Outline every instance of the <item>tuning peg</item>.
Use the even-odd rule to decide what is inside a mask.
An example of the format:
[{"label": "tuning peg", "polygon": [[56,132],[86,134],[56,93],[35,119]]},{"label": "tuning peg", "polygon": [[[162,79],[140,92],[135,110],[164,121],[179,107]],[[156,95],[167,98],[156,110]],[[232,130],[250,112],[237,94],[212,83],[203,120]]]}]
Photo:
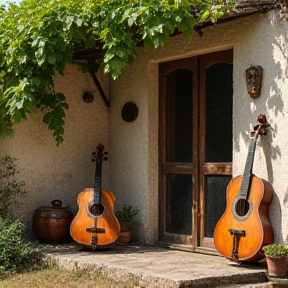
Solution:
[{"label": "tuning peg", "polygon": [[92,155],[96,155],[96,152],[92,152]]},{"label": "tuning peg", "polygon": [[104,157],[103,160],[106,161],[108,160],[108,157]]},{"label": "tuning peg", "polygon": [[96,159],[91,159],[91,162],[96,162]]},{"label": "tuning peg", "polygon": [[108,155],[108,152],[104,152],[104,155]]}]

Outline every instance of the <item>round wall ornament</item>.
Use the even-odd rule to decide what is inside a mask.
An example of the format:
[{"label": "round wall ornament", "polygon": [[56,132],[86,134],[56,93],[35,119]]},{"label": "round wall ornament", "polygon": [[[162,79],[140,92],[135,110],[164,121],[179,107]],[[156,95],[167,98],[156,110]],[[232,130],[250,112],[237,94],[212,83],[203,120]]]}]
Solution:
[{"label": "round wall ornament", "polygon": [[94,99],[94,98],[93,94],[89,93],[90,92],[85,92],[82,97],[83,101],[86,103],[91,103]]},{"label": "round wall ornament", "polygon": [[127,102],[123,107],[121,112],[123,120],[127,122],[133,122],[138,116],[138,107],[132,102]]}]

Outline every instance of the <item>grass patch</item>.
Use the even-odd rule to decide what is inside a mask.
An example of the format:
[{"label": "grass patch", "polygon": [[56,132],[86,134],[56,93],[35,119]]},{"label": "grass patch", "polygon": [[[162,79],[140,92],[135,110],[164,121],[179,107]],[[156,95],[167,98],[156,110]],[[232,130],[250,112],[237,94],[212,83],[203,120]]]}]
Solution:
[{"label": "grass patch", "polygon": [[49,288],[69,288],[79,287],[88,288],[93,288],[97,287],[101,288],[108,287],[112,287],[109,283],[105,283],[102,279],[98,279],[97,276],[90,273],[82,273],[78,271],[76,272],[64,269],[61,269],[56,266],[36,271],[31,271],[27,273],[10,275],[5,279],[0,282],[0,288],[9,288],[13,287],[22,288]]},{"label": "grass patch", "polygon": [[110,278],[96,272],[85,270],[78,270],[74,271],[61,268],[51,263],[45,267],[47,268],[36,271],[32,271],[23,273],[11,274],[0,282],[0,288],[10,288],[12,287],[23,288],[82,288],[132,288],[137,287],[137,283],[133,282],[128,284],[119,282],[114,279]]}]

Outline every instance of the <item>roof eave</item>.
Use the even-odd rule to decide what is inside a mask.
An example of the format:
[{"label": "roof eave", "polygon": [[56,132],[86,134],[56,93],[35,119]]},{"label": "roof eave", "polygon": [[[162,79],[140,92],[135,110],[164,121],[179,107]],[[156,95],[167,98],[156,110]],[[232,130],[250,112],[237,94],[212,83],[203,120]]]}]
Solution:
[{"label": "roof eave", "polygon": [[220,18],[218,19],[216,23],[212,23],[212,21],[205,21],[200,25],[195,28],[195,29],[201,36],[202,32],[201,30],[205,28],[205,27],[212,26],[212,25],[225,23],[236,19],[246,17],[257,14],[261,13],[265,13],[271,10],[280,8],[280,6],[279,1],[275,0],[271,1],[272,0],[267,0],[257,1],[253,0],[255,1],[241,1],[231,12],[226,14]]}]

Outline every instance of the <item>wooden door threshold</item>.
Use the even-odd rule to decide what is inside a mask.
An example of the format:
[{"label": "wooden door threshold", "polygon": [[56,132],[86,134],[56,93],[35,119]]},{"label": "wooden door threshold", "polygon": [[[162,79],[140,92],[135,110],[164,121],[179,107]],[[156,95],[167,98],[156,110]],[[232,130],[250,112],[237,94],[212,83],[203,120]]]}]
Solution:
[{"label": "wooden door threshold", "polygon": [[212,255],[216,256],[220,256],[218,252],[215,249],[206,247],[195,247],[190,245],[180,244],[169,243],[158,241],[160,242],[157,242],[153,245],[157,246],[173,250],[176,250],[188,252],[192,252],[202,254]]}]

